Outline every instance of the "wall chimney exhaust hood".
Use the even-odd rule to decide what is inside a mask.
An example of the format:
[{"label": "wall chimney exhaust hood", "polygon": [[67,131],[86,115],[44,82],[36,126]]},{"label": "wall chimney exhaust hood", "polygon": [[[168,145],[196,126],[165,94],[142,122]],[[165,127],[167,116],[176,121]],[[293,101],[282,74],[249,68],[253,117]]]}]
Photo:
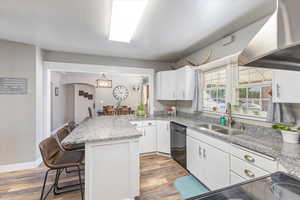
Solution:
[{"label": "wall chimney exhaust hood", "polygon": [[274,12],[262,27],[244,50],[239,54],[238,59],[238,64],[256,67],[273,68],[277,69],[292,70],[300,71],[300,0],[276,0],[276,8]]}]

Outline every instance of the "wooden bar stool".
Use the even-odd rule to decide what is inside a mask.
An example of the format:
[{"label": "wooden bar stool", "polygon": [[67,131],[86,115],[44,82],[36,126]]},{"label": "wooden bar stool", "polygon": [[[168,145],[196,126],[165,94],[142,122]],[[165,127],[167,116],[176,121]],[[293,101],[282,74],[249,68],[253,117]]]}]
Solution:
[{"label": "wooden bar stool", "polygon": [[[39,146],[43,161],[45,165],[49,168],[46,173],[41,194],[40,200],[45,200],[53,188],[54,195],[62,194],[62,193],[74,191],[79,189],[71,189],[75,186],[78,186],[81,191],[81,196],[82,200],[84,200],[83,183],[82,183],[80,167],[84,165],[84,151],[63,151],[60,147],[56,139],[52,136],[41,142]],[[63,170],[67,168],[71,168],[73,167],[77,168],[78,176],[79,180],[79,184],[61,187],[59,187],[59,178]],[[56,170],[56,175],[55,180],[53,184],[48,191],[44,197],[44,192],[49,172],[53,170]]]}]

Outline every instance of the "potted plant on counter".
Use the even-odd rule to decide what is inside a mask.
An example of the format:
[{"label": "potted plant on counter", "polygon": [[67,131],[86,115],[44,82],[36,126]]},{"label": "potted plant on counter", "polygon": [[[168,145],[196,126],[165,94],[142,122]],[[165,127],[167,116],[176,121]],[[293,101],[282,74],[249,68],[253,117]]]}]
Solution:
[{"label": "potted plant on counter", "polygon": [[300,133],[297,131],[300,131],[300,127],[296,130],[293,129],[289,126],[287,125],[277,124],[272,126],[273,129],[280,130],[283,138],[283,141],[287,143],[291,143],[295,144],[299,143],[299,139]]},{"label": "potted plant on counter", "polygon": [[143,105],[142,101],[138,107],[136,115],[137,113],[137,116],[145,116],[146,114],[146,112],[144,104]]}]

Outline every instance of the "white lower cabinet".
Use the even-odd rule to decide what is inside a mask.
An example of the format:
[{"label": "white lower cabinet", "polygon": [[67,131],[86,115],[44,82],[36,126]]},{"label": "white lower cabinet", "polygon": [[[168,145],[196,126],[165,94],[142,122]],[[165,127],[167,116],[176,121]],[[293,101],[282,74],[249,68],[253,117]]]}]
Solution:
[{"label": "white lower cabinet", "polygon": [[[189,136],[190,131],[195,132],[188,129],[187,144],[187,167],[190,172],[191,173],[210,189],[213,190],[219,189],[230,185],[230,170],[229,166],[230,162],[230,155],[226,152],[224,152],[204,142]],[[200,132],[196,134],[201,134]]]},{"label": "white lower cabinet", "polygon": [[142,135],[139,140],[139,145],[140,153],[148,153],[157,151],[157,145],[156,141],[157,136],[156,129],[157,128],[156,125],[151,125],[147,126],[143,126],[137,127],[137,130],[141,132],[142,134]]},{"label": "white lower cabinet", "polygon": [[157,151],[156,136],[156,126],[152,125],[153,126],[148,126],[144,127],[144,135],[141,144],[141,152],[144,153],[153,152]]},{"label": "white lower cabinet", "polygon": [[168,121],[157,121],[157,151],[163,153],[170,154],[170,122]]},{"label": "white lower cabinet", "polygon": [[230,156],[229,154],[222,151],[209,145],[205,145],[203,151],[203,155],[205,167],[205,173],[207,177],[206,180],[206,184],[210,189],[214,190],[222,188],[230,185],[230,169],[229,164],[230,160]]},{"label": "white lower cabinet", "polygon": [[247,180],[248,179],[245,179],[235,173],[231,171],[230,174],[230,184],[232,185],[241,183]]},{"label": "white lower cabinet", "polygon": [[201,142],[193,138],[194,137],[187,136],[187,168],[189,171],[191,173],[198,179],[205,184],[206,180],[205,179],[205,173],[204,168],[205,170],[204,161],[202,155],[202,147],[203,147]]},{"label": "white lower cabinet", "polygon": [[168,121],[154,121],[150,120],[152,121],[134,121],[130,123],[136,126],[138,131],[139,131],[143,134],[142,135],[139,140],[139,145],[140,153],[144,153],[159,152],[163,153],[170,154],[170,122]]}]

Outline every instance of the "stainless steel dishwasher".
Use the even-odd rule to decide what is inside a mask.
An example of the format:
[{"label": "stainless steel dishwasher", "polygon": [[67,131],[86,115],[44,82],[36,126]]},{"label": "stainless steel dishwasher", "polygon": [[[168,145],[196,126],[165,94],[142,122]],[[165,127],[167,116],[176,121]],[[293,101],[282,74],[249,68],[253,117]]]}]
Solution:
[{"label": "stainless steel dishwasher", "polygon": [[172,121],[170,125],[171,129],[171,154],[172,158],[176,161],[183,167],[186,169],[186,129],[187,127],[183,125],[173,122]]}]

